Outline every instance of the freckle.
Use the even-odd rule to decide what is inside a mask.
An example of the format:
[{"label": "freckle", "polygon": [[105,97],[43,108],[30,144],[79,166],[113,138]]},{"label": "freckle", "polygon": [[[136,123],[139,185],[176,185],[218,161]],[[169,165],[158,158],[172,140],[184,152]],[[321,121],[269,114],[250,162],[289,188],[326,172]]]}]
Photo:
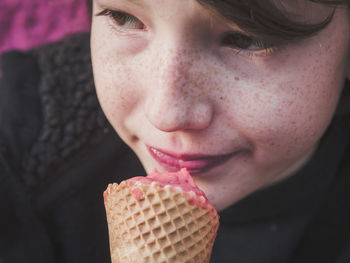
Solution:
[{"label": "freckle", "polygon": [[223,97],[220,97],[220,100],[223,100]]},{"label": "freckle", "polygon": [[234,77],[235,80],[238,81],[241,79],[238,77]]}]

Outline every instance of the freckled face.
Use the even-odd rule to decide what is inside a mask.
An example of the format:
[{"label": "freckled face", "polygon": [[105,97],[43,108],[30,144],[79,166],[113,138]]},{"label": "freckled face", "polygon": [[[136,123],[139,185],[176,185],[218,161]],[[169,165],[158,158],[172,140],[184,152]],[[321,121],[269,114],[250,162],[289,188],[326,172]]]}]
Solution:
[{"label": "freckled face", "polygon": [[[258,189],[291,175],[309,159],[330,122],[335,110],[346,74],[349,37],[349,24],[347,10],[339,9],[328,27],[314,37],[291,44],[270,52],[257,47],[253,42],[245,47],[238,41],[227,44],[224,36],[231,31],[238,32],[239,28],[232,29],[227,22],[215,16],[194,1],[184,0],[145,0],[135,4],[130,1],[118,0],[94,0],[94,14],[102,14],[93,17],[91,43],[95,82],[99,99],[106,116],[120,136],[135,151],[148,173],[155,168],[161,171],[184,167],[192,169],[195,181],[203,189],[214,206],[220,210]],[[123,12],[119,13],[103,12],[106,8]]]}]

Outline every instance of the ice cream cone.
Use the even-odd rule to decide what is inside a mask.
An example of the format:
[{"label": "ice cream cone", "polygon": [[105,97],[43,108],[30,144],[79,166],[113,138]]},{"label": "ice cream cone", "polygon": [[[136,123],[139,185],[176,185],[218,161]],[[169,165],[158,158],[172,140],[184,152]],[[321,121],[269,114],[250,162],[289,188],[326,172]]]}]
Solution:
[{"label": "ice cream cone", "polygon": [[156,182],[148,184],[141,182],[126,182],[119,184],[110,184],[104,194],[110,241],[112,263],[147,262],[166,262],[187,263],[191,262],[200,263],[209,263],[212,249],[219,223],[219,218],[217,212],[203,196],[199,196],[193,191],[183,191],[180,187],[167,185],[165,187]]}]

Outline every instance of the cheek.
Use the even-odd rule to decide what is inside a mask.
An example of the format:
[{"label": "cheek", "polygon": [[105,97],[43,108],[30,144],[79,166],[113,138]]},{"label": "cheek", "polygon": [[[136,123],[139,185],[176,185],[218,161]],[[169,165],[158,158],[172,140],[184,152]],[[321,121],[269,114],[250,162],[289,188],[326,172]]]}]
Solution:
[{"label": "cheek", "polygon": [[115,128],[121,120],[119,119],[125,118],[130,114],[132,109],[137,103],[140,91],[135,91],[143,79],[139,77],[142,71],[142,66],[135,58],[136,53],[145,48],[146,44],[146,40],[141,37],[136,36],[124,37],[116,37],[115,33],[111,27],[104,20],[93,19],[91,34],[91,50],[94,73],[95,85],[100,103],[107,117]]},{"label": "cheek", "polygon": [[236,72],[241,78],[232,78],[222,85],[232,88],[226,90],[224,95],[223,112],[227,121],[228,130],[238,130],[254,147],[256,160],[271,161],[291,160],[311,150],[322,136],[330,123],[336,107],[343,84],[345,63],[343,56],[330,50],[328,55],[319,55],[312,53],[303,59],[293,60],[291,54],[287,65],[279,70],[273,65],[259,65],[254,72],[247,73],[247,78],[242,77],[244,73]]},{"label": "cheek", "polygon": [[104,112],[108,120],[121,136],[129,133],[125,122],[132,113],[138,102],[139,98],[139,91],[136,92],[137,83],[139,78],[137,73],[139,69],[136,67],[127,65],[121,60],[123,59],[107,41],[98,45],[102,48],[92,45],[94,76],[96,89],[99,101]]},{"label": "cheek", "polygon": [[[258,152],[262,155],[268,152],[275,154],[275,158],[282,154],[287,158],[291,158],[315,146],[326,130],[334,114],[345,78],[345,71],[348,66],[347,57],[349,47],[348,30],[348,21],[338,21],[337,27],[333,24],[315,38],[306,40],[299,45],[294,45],[286,48],[267,60],[255,60],[249,69],[243,68],[237,72],[240,77],[240,82],[234,86],[232,77],[230,85],[232,89],[227,97],[231,98],[225,106],[230,112],[226,113],[230,118],[229,123],[234,127],[239,127],[239,131],[252,141]],[[338,15],[335,19],[342,19]]]}]

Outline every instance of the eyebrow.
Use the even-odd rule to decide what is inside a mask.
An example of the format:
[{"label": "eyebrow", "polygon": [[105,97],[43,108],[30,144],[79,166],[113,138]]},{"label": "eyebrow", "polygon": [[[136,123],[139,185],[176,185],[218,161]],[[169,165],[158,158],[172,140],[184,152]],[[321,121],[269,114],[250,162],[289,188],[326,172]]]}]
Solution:
[{"label": "eyebrow", "polygon": [[145,2],[147,1],[141,0],[124,0],[122,1],[128,2],[143,9],[147,9],[145,8],[149,7],[147,3]]},{"label": "eyebrow", "polygon": [[[132,3],[130,4],[141,6],[145,6],[145,1],[141,0],[117,0],[120,1],[127,3]],[[101,0],[102,3],[109,3],[111,5],[117,1],[113,0]]]},{"label": "eyebrow", "polygon": [[139,4],[144,1],[136,0],[126,0],[128,1],[135,4]]},{"label": "eyebrow", "polygon": [[123,0],[123,1],[132,3],[132,4],[141,6],[145,6],[145,1],[141,0]]}]

